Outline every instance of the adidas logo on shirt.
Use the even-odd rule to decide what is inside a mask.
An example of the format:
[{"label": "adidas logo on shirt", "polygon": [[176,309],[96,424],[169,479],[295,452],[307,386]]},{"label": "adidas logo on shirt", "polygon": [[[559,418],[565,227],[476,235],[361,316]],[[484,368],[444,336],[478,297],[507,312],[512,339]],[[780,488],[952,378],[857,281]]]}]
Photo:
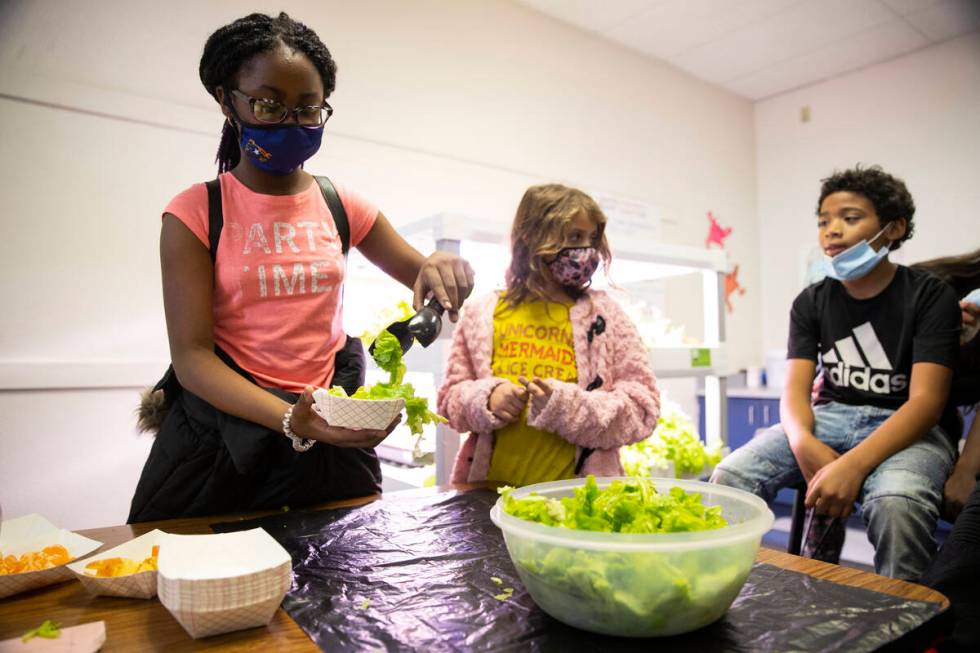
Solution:
[{"label": "adidas logo on shirt", "polygon": [[870,322],[866,322],[852,330],[852,335],[835,342],[833,347],[822,355],[822,361],[833,383],[837,386],[885,395],[903,392],[908,388],[908,376],[904,374],[892,374],[893,367],[886,354]]}]

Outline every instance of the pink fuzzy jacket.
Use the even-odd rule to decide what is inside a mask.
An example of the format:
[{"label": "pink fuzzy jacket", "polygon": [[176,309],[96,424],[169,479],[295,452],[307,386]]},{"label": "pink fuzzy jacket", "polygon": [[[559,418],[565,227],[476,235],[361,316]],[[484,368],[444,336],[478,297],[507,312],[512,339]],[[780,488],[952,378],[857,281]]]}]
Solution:
[{"label": "pink fuzzy jacket", "polygon": [[[611,476],[624,474],[619,455],[619,447],[647,438],[653,431],[659,416],[659,396],[655,377],[649,365],[647,352],[634,326],[619,305],[604,292],[591,290],[571,307],[569,311],[577,369],[577,384],[550,380],[553,392],[542,410],[528,412],[528,425],[555,433],[576,445],[576,462],[587,452],[579,475]],[[438,410],[459,433],[471,433],[458,453],[451,480],[460,483],[486,481],[494,445],[494,432],[502,423],[487,409],[488,399],[494,387],[506,380],[492,375],[493,314],[499,296],[495,294],[467,302],[454,334],[444,382],[438,390]]]}]

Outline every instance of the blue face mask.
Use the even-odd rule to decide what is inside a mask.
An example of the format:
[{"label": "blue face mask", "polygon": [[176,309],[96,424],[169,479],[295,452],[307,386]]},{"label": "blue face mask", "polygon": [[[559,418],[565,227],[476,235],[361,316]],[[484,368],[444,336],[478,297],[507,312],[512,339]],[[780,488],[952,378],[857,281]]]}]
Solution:
[{"label": "blue face mask", "polygon": [[323,133],[323,127],[312,128],[295,125],[256,126],[240,123],[240,145],[255,167],[270,174],[283,176],[293,172],[317,152],[320,147]]},{"label": "blue face mask", "polygon": [[869,240],[864,240],[833,257],[824,255],[823,265],[826,276],[841,281],[849,281],[859,279],[867,275],[883,259],[888,255],[890,248],[886,245],[875,251],[870,243],[877,239],[885,230],[884,228]]},{"label": "blue face mask", "polygon": [[284,124],[270,125],[260,125],[248,124],[241,120],[233,106],[229,106],[236,119],[239,136],[239,144],[255,167],[270,174],[284,176],[294,171],[315,154],[320,148],[324,126],[314,127]]}]

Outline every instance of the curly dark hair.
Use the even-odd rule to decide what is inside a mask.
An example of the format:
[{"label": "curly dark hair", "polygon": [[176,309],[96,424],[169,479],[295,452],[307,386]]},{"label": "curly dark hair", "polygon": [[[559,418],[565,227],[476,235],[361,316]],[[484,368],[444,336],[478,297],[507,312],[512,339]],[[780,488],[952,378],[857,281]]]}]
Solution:
[{"label": "curly dark hair", "polygon": [[914,222],[915,204],[903,180],[884,172],[880,166],[873,166],[863,169],[860,164],[851,169],[835,171],[833,175],[822,180],[822,185],[817,207],[818,214],[825,197],[837,192],[850,192],[859,194],[867,198],[873,205],[883,228],[889,223],[901,219],[906,220],[906,231],[904,237],[891,243],[890,250],[897,250],[903,242],[911,238],[914,232]]},{"label": "curly dark hair", "polygon": [[[254,12],[216,30],[206,41],[199,65],[199,76],[208,93],[217,99],[216,90],[219,86],[227,91],[235,85],[236,78],[243,65],[256,54],[272,51],[283,44],[306,55],[318,70],[324,86],[325,99],[335,90],[337,67],[328,49],[313,30],[282,12],[276,17]],[[237,136],[233,127],[226,122],[223,127],[221,139],[216,158],[220,173],[230,170],[238,164],[240,156]]]}]

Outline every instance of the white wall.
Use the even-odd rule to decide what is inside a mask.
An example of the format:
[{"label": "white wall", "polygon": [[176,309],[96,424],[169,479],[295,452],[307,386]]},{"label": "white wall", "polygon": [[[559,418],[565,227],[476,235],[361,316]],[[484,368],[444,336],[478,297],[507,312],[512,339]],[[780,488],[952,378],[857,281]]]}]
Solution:
[{"label": "white wall", "polygon": [[[167,199],[190,184],[211,177],[222,117],[197,80],[198,57],[209,32],[244,13],[241,2],[66,2],[21,0],[0,4],[0,170],[6,214],[0,224],[0,300],[6,308],[0,326],[0,415],[0,496],[6,516],[37,510],[73,529],[122,522],[150,440],[135,435],[132,415],[138,386],[154,382],[167,358],[156,250],[159,214]],[[747,101],[509,2],[435,0],[343,2],[254,2],[249,10],[286,10],[318,31],[339,63],[339,76],[324,148],[307,168],[343,180],[377,202],[396,225],[445,210],[508,223],[526,186],[556,179],[662,207],[665,241],[701,245],[709,209],[736,230],[728,242],[747,290],[729,324],[734,368],[757,361],[760,345],[752,327],[760,305],[752,106]],[[94,377],[123,389],[71,389]],[[681,304],[676,311],[683,322],[689,309]],[[29,389],[58,384],[66,390]]]},{"label": "white wall", "polygon": [[[980,246],[978,211],[980,195],[980,33],[974,33],[865,69],[756,104],[756,146],[762,290],[762,348],[785,348],[790,304],[800,289],[800,257],[816,243],[815,211],[821,179],[836,170],[861,164],[880,164],[884,169],[904,179],[916,203],[915,234],[892,258],[907,264],[936,256],[964,253]],[[811,122],[801,123],[800,108],[811,106]]]}]

